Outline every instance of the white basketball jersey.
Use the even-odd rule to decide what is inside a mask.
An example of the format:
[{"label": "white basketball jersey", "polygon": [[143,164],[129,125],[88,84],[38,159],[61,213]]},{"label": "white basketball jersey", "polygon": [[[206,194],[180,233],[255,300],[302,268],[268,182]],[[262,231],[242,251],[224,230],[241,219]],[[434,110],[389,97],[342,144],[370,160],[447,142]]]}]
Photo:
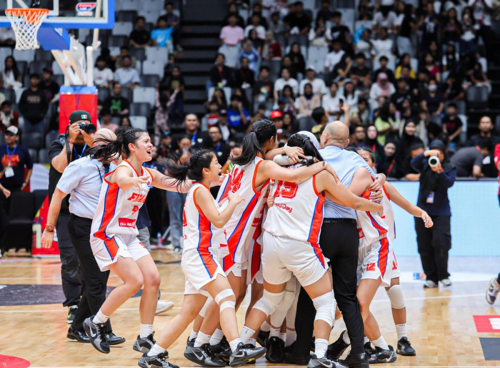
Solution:
[{"label": "white basketball jersey", "polygon": [[316,188],[315,181],[316,175],[299,183],[294,183],[282,181],[278,181],[274,189],[274,185],[270,195],[274,195],[274,203],[273,207],[269,208],[264,227],[265,230],[275,236],[284,237],[306,242],[313,244],[317,244],[319,240],[323,218],[323,205],[325,200],[325,196],[319,193]]},{"label": "white basketball jersey", "polygon": [[[195,201],[195,195],[198,190],[211,190],[200,183],[194,183],[188,192],[184,206],[183,215],[183,224],[184,252],[191,249],[195,249],[215,247],[219,247],[227,242],[226,241],[223,228],[221,229],[217,228],[209,221]],[[215,207],[219,207],[216,201],[214,200]]]},{"label": "white basketball jersey", "polygon": [[388,237],[391,242],[396,238],[396,229],[393,209],[391,203],[390,197],[387,192],[385,186],[383,186],[383,197],[381,203],[383,206],[383,214],[382,218],[388,227]]},{"label": "white basketball jersey", "polygon": [[[104,240],[108,240],[116,234],[125,235],[138,235],[136,224],[139,210],[145,201],[149,190],[149,185],[153,180],[153,176],[147,168],[142,167],[140,176],[136,171],[132,165],[125,159],[115,170],[105,175],[100,194],[99,201],[93,221],[91,230],[94,237]],[[134,177],[148,175],[148,183],[143,185],[141,190],[134,186],[126,190],[120,189],[116,183],[112,183],[108,180],[113,173],[121,167],[127,167],[132,173]]]},{"label": "white basketball jersey", "polygon": [[[357,223],[358,231],[360,242],[360,247],[367,246],[378,240],[382,238],[387,237],[388,233],[388,227],[381,215],[377,212],[361,211],[357,210]],[[369,200],[370,196],[370,191],[365,191],[362,195],[362,197]]]},{"label": "white basketball jersey", "polygon": [[220,203],[227,197],[231,198],[233,193],[238,193],[244,200],[236,208],[225,227],[226,231],[228,249],[230,253],[230,257],[226,257],[223,263],[224,271],[228,270],[236,263],[244,263],[248,261],[249,247],[256,227],[260,226],[260,217],[256,223],[254,223],[256,215],[260,213],[265,198],[262,194],[266,192],[269,181],[264,184],[258,192],[255,187],[255,181],[258,165],[264,160],[259,157],[255,157],[253,161],[244,166],[234,165],[230,173],[226,178],[222,185],[216,201]]}]

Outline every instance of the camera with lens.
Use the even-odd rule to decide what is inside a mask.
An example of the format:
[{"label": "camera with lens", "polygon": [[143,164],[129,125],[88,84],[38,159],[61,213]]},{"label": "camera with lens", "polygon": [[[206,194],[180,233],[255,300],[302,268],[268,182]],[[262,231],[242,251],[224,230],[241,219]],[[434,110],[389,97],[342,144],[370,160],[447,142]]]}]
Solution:
[{"label": "camera with lens", "polygon": [[88,134],[94,134],[96,131],[96,127],[94,124],[90,123],[87,123],[82,122],[78,123],[79,128]]},{"label": "camera with lens", "polygon": [[428,161],[429,165],[434,168],[437,168],[439,166],[440,162],[440,161],[439,157],[435,156],[431,156]]}]

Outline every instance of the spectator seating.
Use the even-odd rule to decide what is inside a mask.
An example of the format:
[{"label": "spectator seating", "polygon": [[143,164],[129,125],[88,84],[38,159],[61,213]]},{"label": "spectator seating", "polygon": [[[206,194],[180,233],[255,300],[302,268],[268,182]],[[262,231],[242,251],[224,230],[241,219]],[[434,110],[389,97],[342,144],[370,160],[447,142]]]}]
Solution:
[{"label": "spectator seating", "polygon": [[21,248],[30,249],[32,242],[32,233],[33,219],[36,213],[35,206],[35,196],[33,193],[25,192],[16,192],[12,194],[9,213],[9,221],[6,236],[10,243],[11,247],[19,249]]},{"label": "spectator seating", "polygon": [[44,135],[41,133],[24,133],[21,139],[22,143],[22,145],[28,148],[36,149],[37,150],[43,147],[44,139]]},{"label": "spectator seating", "polygon": [[466,114],[466,105],[464,101],[463,100],[460,100],[456,101],[446,101],[445,104],[445,110],[444,110],[445,112],[449,104],[454,103],[457,107],[457,114],[464,115]]},{"label": "spectator seating", "polygon": [[[164,66],[168,61],[168,53],[167,48],[157,47],[147,47],[146,50],[147,60],[152,61],[159,63],[162,63]],[[148,70],[150,69],[145,69]]]},{"label": "spectator seating", "polygon": [[130,120],[133,127],[146,130],[147,128],[147,118],[143,116],[130,116]]},{"label": "spectator seating", "polygon": [[[300,46],[301,44],[301,51],[305,58],[307,51],[303,51],[306,50],[309,43],[308,36],[309,35],[290,35],[288,39],[288,45],[287,50],[289,50],[289,46],[290,46],[295,43],[299,43]],[[289,51],[285,52],[288,53],[288,52]]]},{"label": "spectator seating", "polygon": [[13,56],[18,63],[18,67],[20,61],[23,61],[27,63],[33,61],[35,56],[35,50],[20,50],[14,49],[13,54]]},{"label": "spectator seating", "polygon": [[[156,84],[159,83],[160,78],[159,75],[153,74],[145,74],[141,75],[141,86],[144,87],[156,87]],[[144,70],[148,70],[149,71],[145,66]]]},{"label": "spectator seating", "polygon": [[[139,13],[135,10],[119,10],[117,14],[117,23],[115,24],[115,28],[118,23],[124,22],[128,22],[129,24],[134,23]],[[115,34],[114,31],[113,34]]]},{"label": "spectator seating", "polygon": [[34,163],[38,162],[38,152],[37,150],[33,148],[29,148],[28,151],[32,160]]},{"label": "spectator seating", "polygon": [[475,109],[484,108],[488,107],[489,94],[488,93],[488,88],[484,86],[470,86],[466,92],[466,99],[469,104],[469,107]]},{"label": "spectator seating", "polygon": [[121,36],[115,35],[113,35],[108,38],[108,46],[111,47],[120,47],[128,44],[128,36],[124,36],[120,35]]},{"label": "spectator seating", "polygon": [[99,88],[98,91],[98,102],[102,104],[110,95],[110,90],[107,88]]},{"label": "spectator seating", "polygon": [[122,88],[121,92],[121,96],[127,99],[128,101],[132,101],[133,94],[132,89],[128,88]]},{"label": "spectator seating", "polygon": [[328,47],[324,47],[310,46],[308,50],[307,65],[313,65],[318,73],[324,70],[325,60],[328,53]]},{"label": "spectator seating", "polygon": [[164,66],[165,64],[161,61],[154,60],[154,59],[150,60],[148,55],[148,59],[145,60],[143,64],[143,69],[149,73],[157,75],[160,79],[163,78],[164,74]]},{"label": "spectator seating", "polygon": [[218,52],[223,54],[225,57],[225,64],[226,66],[234,68],[236,65],[238,56],[240,51],[240,47],[238,46],[234,46],[222,45],[218,50]]},{"label": "spectator seating", "polygon": [[41,163],[47,164],[51,162],[50,161],[48,153],[48,149],[44,148],[38,151],[38,162]]},{"label": "spectator seating", "polygon": [[52,131],[50,132],[48,132],[45,136],[45,147],[48,149],[54,140],[56,140],[59,136],[58,132]]},{"label": "spectator seating", "polygon": [[130,51],[131,56],[135,57],[136,61],[142,61],[146,60],[146,50],[142,48],[138,48],[132,47],[131,46]]},{"label": "spectator seating", "polygon": [[125,21],[115,22],[115,27],[113,28],[112,33],[114,35],[120,35],[129,36],[133,29],[133,24],[129,21],[130,22]]},{"label": "spectator seating", "polygon": [[[307,47],[305,45],[301,45],[300,47],[301,53],[303,56],[305,60],[307,60],[308,50],[307,52]],[[285,49],[285,55],[289,53],[291,48],[292,43],[289,43],[289,47],[288,45]]]},{"label": "spectator seating", "polygon": [[134,103],[151,103],[151,101],[155,101],[155,88],[153,87],[137,87],[139,88],[134,88],[133,93],[133,99],[132,99]]},{"label": "spectator seating", "polygon": [[133,116],[140,116],[144,117],[149,118],[151,114],[151,105],[148,103],[131,103],[130,106],[130,115]]}]

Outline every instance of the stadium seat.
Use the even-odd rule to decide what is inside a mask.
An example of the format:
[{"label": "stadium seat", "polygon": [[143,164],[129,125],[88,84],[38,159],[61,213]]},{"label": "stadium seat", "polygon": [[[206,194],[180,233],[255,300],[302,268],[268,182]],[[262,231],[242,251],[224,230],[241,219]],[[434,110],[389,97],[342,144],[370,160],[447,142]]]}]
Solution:
[{"label": "stadium seat", "polygon": [[466,97],[468,104],[469,102],[469,107],[474,108],[484,108],[488,107],[488,100],[489,96],[488,92],[488,88],[484,86],[470,86],[466,92]]},{"label": "stadium seat", "polygon": [[40,149],[38,152],[38,162],[44,164],[49,164],[50,162],[49,156],[48,154],[48,150],[46,149]]},{"label": "stadium seat", "polygon": [[15,99],[16,106],[18,105],[21,98],[22,94],[26,88],[24,87],[20,88],[15,90],[16,100]]},{"label": "stadium seat", "polygon": [[361,28],[367,28],[371,30],[372,29],[373,21],[371,20],[359,20],[355,22],[355,31]]},{"label": "stadium seat", "polygon": [[147,47],[146,50],[146,60],[153,61],[157,63],[161,63],[163,64],[162,68],[163,70],[163,66],[167,64],[168,60],[168,52],[167,48],[157,47]]},{"label": "stadium seat", "polygon": [[150,116],[151,112],[151,108],[149,103],[131,103],[130,106],[130,116],[140,116],[144,117],[148,119]]},{"label": "stadium seat", "polygon": [[462,133],[460,134],[460,138],[461,142],[465,143],[467,140],[468,121],[468,116],[465,114],[457,114],[457,116],[461,119],[463,123],[462,128]]},{"label": "stadium seat", "polygon": [[136,128],[140,129],[147,130],[147,118],[143,116],[130,116],[130,120],[133,127]]},{"label": "stadium seat", "polygon": [[112,32],[113,35],[120,35],[129,36],[132,31],[133,27],[133,23],[129,21],[118,21],[120,22],[116,22]]},{"label": "stadium seat", "polygon": [[156,24],[159,17],[159,12],[155,10],[149,9],[142,9],[139,11],[139,15],[144,17],[146,21],[146,22]]},{"label": "stadium seat", "polygon": [[121,95],[121,96],[125,98],[130,102],[132,102],[132,100],[133,94],[132,89],[128,88],[123,88],[122,86]]},{"label": "stadium seat", "polygon": [[317,73],[321,72],[324,70],[325,60],[328,53],[328,47],[324,47],[310,46],[308,50],[307,65],[313,65],[315,68]]},{"label": "stadium seat", "polygon": [[49,51],[44,51],[41,47],[39,50],[38,48],[35,52],[34,60],[41,61],[47,61],[52,62],[54,59],[51,52]]},{"label": "stadium seat", "polygon": [[30,155],[31,159],[33,163],[38,163],[38,154],[36,149],[32,148],[28,148],[28,151]]},{"label": "stadium seat", "polygon": [[[307,47],[309,43],[308,39],[308,35],[290,35],[287,43],[288,47],[295,43],[299,43],[299,46],[300,44],[302,49],[302,47],[306,48]],[[307,54],[303,52],[304,57]]]},{"label": "stadium seat", "polygon": [[222,45],[218,50],[218,52],[223,54],[225,57],[225,65],[229,67],[235,67],[237,62],[237,58],[240,51],[240,50],[239,46],[232,46]]},{"label": "stadium seat", "polygon": [[[121,22],[128,22],[128,24],[133,24],[138,16],[138,12],[135,10],[120,10],[117,14],[117,24],[116,22],[115,27]],[[114,32],[113,30],[113,34],[115,34]]]},{"label": "stadium seat", "polygon": [[140,76],[142,73],[142,62],[138,60],[136,60],[136,66],[135,68],[138,72]]},{"label": "stadium seat", "polygon": [[456,104],[457,108],[457,114],[466,114],[466,105],[464,101],[462,100],[458,100],[456,101],[446,101],[445,103],[445,107],[444,111],[446,112],[448,105],[452,103]]},{"label": "stadium seat", "polygon": [[9,215],[9,220],[6,237],[9,241],[9,246],[19,249],[21,248],[30,249],[32,244],[32,240],[33,232],[32,234],[33,219],[35,215],[35,195],[32,193],[19,191],[12,194],[11,199]]},{"label": "stadium seat", "polygon": [[482,58],[479,58],[478,62],[479,62],[485,74],[488,72],[488,62],[486,58],[484,57],[480,57]]},{"label": "stadium seat", "polygon": [[133,89],[133,102],[136,103],[144,103],[142,102],[148,103],[153,106],[155,103],[155,88],[153,87],[138,87]]},{"label": "stadium seat", "polygon": [[113,35],[109,37],[108,44],[109,47],[120,47],[124,45],[128,45],[128,36],[117,36]]},{"label": "stadium seat", "polygon": [[145,49],[141,48],[130,47],[130,52],[131,56],[135,57],[136,60],[141,62],[145,60],[146,58],[146,53]]},{"label": "stadium seat", "polygon": [[131,10],[136,11],[136,10],[141,8],[142,2],[143,1],[137,0],[121,0],[120,3],[120,12],[124,11],[125,10]]},{"label": "stadium seat", "polygon": [[12,102],[10,103],[15,103],[16,98],[15,91],[12,89],[0,89],[0,93],[4,94],[6,100]]},{"label": "stadium seat", "polygon": [[355,12],[353,8],[340,8],[336,9],[342,13],[342,21],[341,23],[348,27],[351,32],[353,32],[355,17]]},{"label": "stadium seat", "polygon": [[30,62],[34,60],[35,54],[35,50],[20,50],[14,49],[13,56],[18,63],[21,61],[28,62]]},{"label": "stadium seat", "polygon": [[107,88],[99,88],[98,91],[98,100],[100,104],[104,103],[104,102],[110,95],[110,90]]},{"label": "stadium seat", "polygon": [[41,133],[35,132],[33,133],[24,133],[21,138],[22,144],[24,146],[28,148],[36,149],[37,150],[43,147],[44,135]]},{"label": "stadium seat", "polygon": [[36,73],[42,76],[43,70],[43,69],[47,67],[51,67],[52,63],[49,61],[34,61],[30,63],[29,68],[29,73]]},{"label": "stadium seat", "polygon": [[305,130],[306,131],[311,131],[311,130],[316,124],[314,120],[310,117],[303,117],[298,120],[298,130],[301,131]]},{"label": "stadium seat", "polygon": [[0,66],[3,70],[4,66],[4,62],[5,58],[12,55],[12,49],[9,47],[0,47],[0,62],[1,66]]},{"label": "stadium seat", "polygon": [[160,80],[164,75],[164,66],[165,64],[161,61],[159,61],[149,60],[148,59],[143,62],[143,70],[144,70],[151,74],[155,74],[159,76]]},{"label": "stadium seat", "polygon": [[[156,84],[159,83],[160,78],[158,75],[154,74],[144,74],[140,76],[141,80],[141,87],[156,87]],[[146,70],[148,69],[143,69]]]},{"label": "stadium seat", "polygon": [[59,133],[55,131],[49,131],[45,136],[45,148],[49,149],[51,144],[55,140],[59,137]]}]

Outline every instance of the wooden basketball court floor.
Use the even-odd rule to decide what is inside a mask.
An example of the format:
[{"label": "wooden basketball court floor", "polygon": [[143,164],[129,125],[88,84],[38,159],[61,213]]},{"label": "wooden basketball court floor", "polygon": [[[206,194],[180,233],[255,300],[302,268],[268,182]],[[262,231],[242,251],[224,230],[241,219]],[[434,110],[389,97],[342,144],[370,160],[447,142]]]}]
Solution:
[{"label": "wooden basketball court floor", "polygon": [[[414,367],[435,366],[467,367],[480,366],[500,366],[500,360],[486,360],[480,338],[493,338],[493,349],[500,353],[500,344],[495,345],[500,339],[500,326],[497,333],[477,333],[473,315],[493,317],[500,313],[500,304],[492,307],[487,304],[484,296],[488,281],[500,271],[500,258],[450,258],[451,279],[454,283],[452,287],[427,290],[422,289],[422,282],[413,280],[413,272],[421,272],[420,259],[411,257],[398,259],[403,273],[402,280],[408,314],[408,331],[410,340],[417,351],[417,357],[398,357],[398,361],[390,366],[410,366]],[[88,344],[82,344],[68,340],[65,335],[68,328],[66,321],[67,309],[60,304],[0,306],[0,354],[27,359],[33,367],[136,367],[140,354],[131,349],[139,330],[138,298],[133,298],[124,304],[112,317],[114,333],[127,339],[126,343],[112,348],[111,353],[107,355],[99,353]],[[0,261],[0,289],[6,285],[61,285],[59,259],[25,259],[5,258]],[[162,276],[162,300],[175,301],[175,308],[155,319],[155,329],[158,334],[164,325],[179,312],[183,296],[184,279],[180,266],[180,256],[167,251],[152,251]],[[372,310],[379,322],[383,335],[389,344],[396,345],[396,335],[388,300],[384,290],[380,289],[375,298]],[[182,356],[189,328],[169,350],[171,361],[183,367],[194,365]],[[343,321],[338,321],[329,339],[332,343],[344,328]],[[111,275],[109,285],[114,286],[121,282],[115,275]],[[246,308],[242,308],[238,313],[240,328]],[[261,358],[256,365],[266,365],[265,359]],[[0,367],[9,367],[2,363],[0,358]],[[6,304],[0,300],[0,305]]]}]

